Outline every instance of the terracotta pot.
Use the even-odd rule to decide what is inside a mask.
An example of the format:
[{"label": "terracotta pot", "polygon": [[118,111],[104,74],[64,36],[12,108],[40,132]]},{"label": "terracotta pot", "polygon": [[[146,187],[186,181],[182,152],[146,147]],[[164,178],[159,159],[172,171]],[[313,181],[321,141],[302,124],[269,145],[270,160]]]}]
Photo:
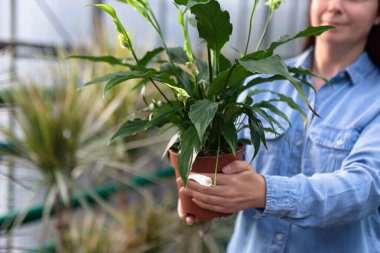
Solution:
[{"label": "terracotta pot", "polygon": [[[194,215],[196,219],[201,220],[208,220],[217,217],[223,217],[231,215],[231,213],[224,213],[216,212],[204,209],[200,207],[191,200],[191,198],[184,194],[179,193],[179,197],[181,201],[182,207],[185,212],[190,215]],[[192,167],[192,172],[199,173],[214,173],[216,161],[216,156],[201,156],[197,157]],[[237,151],[236,156],[232,154],[224,154],[219,157],[217,172],[221,174],[221,169],[228,164],[236,160],[242,160],[243,158],[244,149],[242,148]],[[176,178],[180,177],[178,166],[178,154],[170,149],[169,151],[169,156],[170,162],[172,166],[175,170]],[[179,187],[178,183],[176,187]]]}]

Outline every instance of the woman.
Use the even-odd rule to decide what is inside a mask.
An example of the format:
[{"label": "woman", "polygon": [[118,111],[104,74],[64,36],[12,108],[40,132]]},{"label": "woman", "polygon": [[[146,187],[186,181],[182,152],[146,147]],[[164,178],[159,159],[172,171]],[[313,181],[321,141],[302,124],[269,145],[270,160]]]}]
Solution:
[{"label": "woman", "polygon": [[[372,46],[379,46],[380,0],[311,0],[310,17],[312,26],[331,25],[337,27],[314,39],[314,45],[299,56],[289,61],[288,64],[309,69],[329,79],[333,85],[329,86],[319,79],[307,79],[315,85],[316,93],[305,87],[310,102],[321,117],[316,117],[309,112],[306,129],[299,114],[284,104],[279,104],[292,122],[292,126],[278,136],[267,136],[268,150],[262,148],[252,164],[242,161],[236,161],[225,167],[216,187],[204,187],[194,182],[189,182],[187,189],[182,188],[200,207],[221,212],[234,212],[244,210],[238,214],[234,233],[228,247],[228,252],[233,253],[272,252],[311,253],[315,252],[350,253],[380,252],[380,67],[379,50]],[[256,88],[274,89],[292,97],[302,105],[302,101],[295,90],[283,81],[279,81]],[[191,225],[194,221],[192,217],[186,217],[182,212],[179,204],[179,215]],[[253,149],[250,145],[246,150],[248,158],[252,155]],[[265,94],[257,100],[271,98],[272,94]],[[291,139],[291,146],[286,140]]]}]

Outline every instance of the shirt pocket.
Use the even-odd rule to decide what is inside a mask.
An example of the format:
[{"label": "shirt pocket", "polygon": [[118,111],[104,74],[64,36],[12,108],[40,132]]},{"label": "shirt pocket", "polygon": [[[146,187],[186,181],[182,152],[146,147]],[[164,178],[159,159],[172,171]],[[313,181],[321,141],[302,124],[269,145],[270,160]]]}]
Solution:
[{"label": "shirt pocket", "polygon": [[341,128],[325,124],[322,124],[310,130],[309,137],[310,142],[309,151],[310,170],[315,173],[331,172],[340,169],[343,161],[349,154],[354,146],[359,136],[359,131],[352,128]]}]

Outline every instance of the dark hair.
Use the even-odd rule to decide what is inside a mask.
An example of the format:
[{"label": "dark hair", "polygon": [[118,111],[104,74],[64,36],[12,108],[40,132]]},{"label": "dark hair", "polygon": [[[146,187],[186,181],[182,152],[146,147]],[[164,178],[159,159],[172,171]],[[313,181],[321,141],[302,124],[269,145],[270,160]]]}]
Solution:
[{"label": "dark hair", "polygon": [[[380,68],[380,23],[379,25],[373,26],[369,34],[367,42],[365,49],[367,52],[371,60]],[[315,37],[310,37],[305,40],[305,41],[303,49],[305,50],[311,46],[315,44]],[[378,15],[379,17],[380,15],[380,0],[379,0]]]}]

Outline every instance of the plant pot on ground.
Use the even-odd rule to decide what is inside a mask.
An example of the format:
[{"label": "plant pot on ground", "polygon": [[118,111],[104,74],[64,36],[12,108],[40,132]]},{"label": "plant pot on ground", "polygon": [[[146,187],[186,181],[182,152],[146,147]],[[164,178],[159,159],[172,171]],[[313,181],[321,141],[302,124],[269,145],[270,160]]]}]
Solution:
[{"label": "plant pot on ground", "polygon": [[[160,26],[148,0],[119,0],[138,11],[153,27],[162,41],[162,46],[146,52],[142,57],[137,55],[131,36],[121,22],[114,8],[105,4],[93,5],[108,13],[114,20],[121,44],[132,56],[123,60],[110,56],[76,56],[76,58],[125,66],[125,71],[110,73],[90,81],[86,85],[106,82],[104,93],[113,87],[132,79],[139,79],[142,97],[146,104],[146,109],[129,116],[111,139],[134,135],[152,128],[176,127],[177,132],[170,141],[164,154],[174,143],[178,142],[178,172],[185,187],[198,155],[213,153],[218,161],[221,154],[228,153],[236,155],[239,141],[254,145],[254,154],[248,154],[248,159],[254,159],[262,143],[266,147],[265,131],[277,135],[277,129],[285,128],[279,121],[289,122],[287,116],[275,106],[277,102],[286,103],[306,118],[305,114],[297,103],[282,94],[266,90],[249,92],[250,87],[275,80],[288,80],[311,110],[315,113],[309,104],[301,86],[306,85],[314,89],[312,85],[294,74],[300,74],[320,77],[308,70],[287,66],[283,59],[274,52],[277,47],[295,39],[318,35],[332,27],[327,26],[319,27],[309,27],[293,36],[285,36],[274,42],[265,50],[260,48],[269,23],[275,11],[281,4],[282,0],[270,0],[265,2],[270,12],[255,52],[248,52],[253,19],[259,0],[253,2],[246,47],[240,58],[231,60],[224,56],[221,50],[229,40],[232,30],[229,13],[223,10],[217,0],[175,0],[174,4],[178,11],[178,22],[184,34],[184,46],[171,48],[167,46]],[[204,42],[207,58],[205,62],[194,54],[189,37],[188,21],[194,17],[200,39]],[[145,86],[153,86],[162,97],[162,101],[151,99],[145,95],[143,91]],[[256,94],[270,92],[278,94],[278,99],[255,102],[253,98]],[[250,131],[250,140],[238,140],[238,133],[247,127]],[[251,76],[250,80],[245,82],[246,78]],[[212,164],[211,171],[216,168]]]}]

